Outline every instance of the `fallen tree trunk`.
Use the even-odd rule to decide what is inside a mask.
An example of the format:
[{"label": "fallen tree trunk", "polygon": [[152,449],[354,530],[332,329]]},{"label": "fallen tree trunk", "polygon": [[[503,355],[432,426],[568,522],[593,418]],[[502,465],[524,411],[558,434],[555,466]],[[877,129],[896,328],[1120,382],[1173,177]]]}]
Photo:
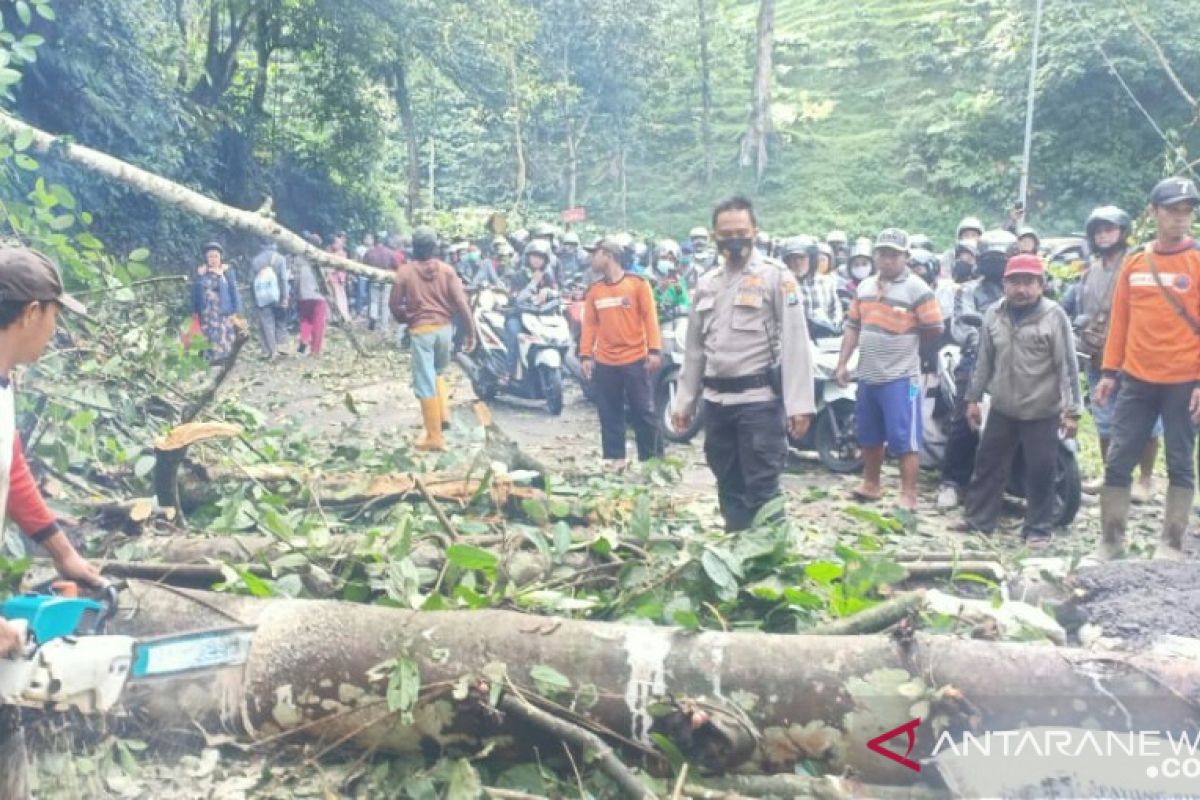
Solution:
[{"label": "fallen tree trunk", "polygon": [[363,276],[382,283],[394,283],[394,272],[377,269],[324,251],[283,227],[269,216],[228,206],[163,177],[139,168],[105,153],[54,135],[30,125],[0,110],[0,130],[11,136],[22,134],[33,136],[29,149],[42,154],[51,154],[71,164],[102,176],[190,213],[229,228],[240,230],[275,242],[286,252],[307,257],[310,261],[328,268]]},{"label": "fallen tree trunk", "polygon": [[[1200,665],[1191,660],[1149,655],[1116,656],[1039,645],[995,643],[919,634],[909,640],[880,636],[831,637],[708,632],[697,635],[667,628],[535,617],[507,611],[417,612],[324,601],[262,601],[133,583],[128,593],[129,605],[114,623],[116,632],[149,635],[240,623],[259,626],[245,667],[130,688],[128,704],[162,726],[185,720],[223,727],[258,741],[292,733],[389,751],[517,746],[524,742],[511,720],[486,709],[487,685],[504,680],[535,694],[539,665],[569,676],[572,688],[556,697],[564,705],[573,705],[591,728],[644,753],[651,748],[651,731],[668,735],[684,753],[709,768],[759,772],[791,771],[803,761],[815,762],[836,775],[849,768],[866,781],[908,783],[917,775],[868,750],[866,742],[917,717],[942,722],[952,730],[1010,730],[1039,725],[1082,726],[1120,730],[1192,731],[1200,720],[1193,698],[1200,696]],[[386,705],[387,675],[376,668],[395,657],[414,660],[424,689],[410,721]],[[918,728],[913,759],[930,755],[937,732],[929,723]],[[454,699],[454,685],[481,687],[484,701]]]}]

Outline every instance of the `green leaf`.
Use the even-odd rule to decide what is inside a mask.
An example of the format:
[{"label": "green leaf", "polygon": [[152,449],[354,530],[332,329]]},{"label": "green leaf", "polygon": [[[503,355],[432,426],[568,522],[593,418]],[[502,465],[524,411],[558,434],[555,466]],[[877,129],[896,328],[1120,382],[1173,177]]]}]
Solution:
[{"label": "green leaf", "polygon": [[572,684],[569,678],[550,666],[539,664],[530,669],[530,677],[542,693],[548,695],[558,691],[565,691],[570,690]]},{"label": "green leaf", "polygon": [[467,759],[457,759],[452,766],[445,796],[447,800],[476,800],[483,794],[481,780],[473,765]]},{"label": "green leaf", "polygon": [[14,84],[20,81],[22,76],[19,71],[9,67],[2,67],[0,70],[0,84],[5,86]]},{"label": "green leaf", "polygon": [[234,566],[233,570],[237,573],[238,577],[246,587],[249,593],[256,598],[267,598],[272,596],[273,594],[270,584],[250,571]]},{"label": "green leaf", "polygon": [[55,13],[49,2],[39,2],[36,6],[37,13],[45,19],[51,21],[56,19]]},{"label": "green leaf", "polygon": [[14,163],[20,168],[27,171],[36,171],[40,168],[37,160],[23,153],[19,153],[14,156]]},{"label": "green leaf", "polygon": [[409,715],[417,702],[421,686],[420,672],[417,663],[411,659],[401,657],[397,659],[389,677],[389,681],[386,693],[386,701],[390,712],[401,712],[405,715]]},{"label": "green leaf", "polygon": [[651,733],[650,738],[671,764],[673,773],[678,774],[682,769],[687,759],[673,741],[663,734],[659,733]]},{"label": "green leaf", "polygon": [[13,146],[16,151],[25,151],[33,142],[35,137],[32,129],[26,128],[19,131],[14,138]]},{"label": "green leaf", "polygon": [[150,253],[149,249],[145,248],[137,248],[130,253],[128,257],[128,261],[139,262],[145,261],[149,257]]},{"label": "green leaf", "polygon": [[472,545],[462,544],[453,544],[446,550],[446,558],[453,565],[466,570],[478,570],[494,574],[499,562],[498,556],[490,551]]},{"label": "green leaf", "polygon": [[77,235],[75,239],[78,244],[86,249],[93,250],[102,250],[104,247],[103,243],[93,235],[87,232],[84,232]]},{"label": "green leaf", "polygon": [[828,585],[843,575],[845,570],[843,565],[832,562],[819,562],[821,561],[808,564],[805,569],[806,576],[819,584]]},{"label": "green leaf", "polygon": [[51,230],[62,231],[68,229],[74,225],[75,221],[74,215],[69,214],[55,216],[50,223]]},{"label": "green leaf", "polygon": [[32,11],[27,1],[25,0],[16,0],[15,4],[17,13],[22,23],[27,26],[32,22]]},{"label": "green leaf", "polygon": [[280,512],[273,508],[268,508],[261,516],[260,522],[266,530],[275,536],[283,540],[291,540],[296,534],[295,529],[286,518]]},{"label": "green leaf", "polygon": [[566,555],[573,543],[572,533],[570,527],[565,523],[560,522],[554,526],[554,545],[555,553],[558,559],[562,559]]},{"label": "green leaf", "polygon": [[738,587],[737,580],[724,561],[709,548],[706,548],[701,557],[701,564],[705,573],[718,589],[718,595],[724,600],[731,600],[736,598]]},{"label": "green leaf", "polygon": [[638,541],[644,543],[649,539],[652,527],[652,517],[649,497],[643,493],[636,497],[630,521],[629,528],[631,535]]}]

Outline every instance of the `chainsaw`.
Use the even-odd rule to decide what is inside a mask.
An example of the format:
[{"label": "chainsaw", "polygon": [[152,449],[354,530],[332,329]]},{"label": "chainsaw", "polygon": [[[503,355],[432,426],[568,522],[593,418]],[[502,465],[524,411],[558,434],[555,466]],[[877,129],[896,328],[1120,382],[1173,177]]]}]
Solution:
[{"label": "chainsaw", "polygon": [[108,584],[94,597],[79,597],[77,587],[71,582],[56,582],[48,592],[16,595],[0,603],[0,617],[16,628],[27,645],[13,657],[0,659],[0,705],[14,705],[53,710],[76,709],[84,713],[103,713],[115,706],[128,683],[166,678],[199,671],[241,666],[248,657],[255,626],[240,626],[203,630],[141,639],[106,632],[107,624],[116,614],[120,586]]}]

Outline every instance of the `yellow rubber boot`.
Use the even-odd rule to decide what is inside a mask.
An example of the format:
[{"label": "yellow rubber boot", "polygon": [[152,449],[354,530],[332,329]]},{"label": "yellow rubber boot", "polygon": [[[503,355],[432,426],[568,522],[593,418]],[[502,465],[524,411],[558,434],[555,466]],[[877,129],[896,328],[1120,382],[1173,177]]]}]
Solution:
[{"label": "yellow rubber boot", "polygon": [[438,397],[420,399],[420,401],[425,430],[425,437],[416,443],[415,448],[420,451],[443,451],[445,447],[442,434],[441,403]]},{"label": "yellow rubber boot", "polygon": [[450,429],[451,411],[451,393],[450,388],[445,378],[438,376],[436,379],[441,418],[441,430],[445,431]]}]

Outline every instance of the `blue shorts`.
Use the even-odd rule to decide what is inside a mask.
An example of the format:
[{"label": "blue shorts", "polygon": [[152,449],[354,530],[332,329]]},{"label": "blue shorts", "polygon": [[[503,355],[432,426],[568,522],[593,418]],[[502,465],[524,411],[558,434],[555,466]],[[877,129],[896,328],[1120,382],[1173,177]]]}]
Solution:
[{"label": "blue shorts", "polygon": [[[1089,365],[1086,371],[1089,391],[1088,408],[1093,418],[1098,436],[1103,439],[1110,439],[1112,426],[1116,404],[1117,391],[1114,391],[1106,405],[1100,406],[1090,398],[1102,377],[1101,370]],[[1155,422],[1151,436],[1156,439],[1163,437],[1163,422],[1161,416]],[[1118,389],[1120,376],[1118,376]]]},{"label": "blue shorts", "polygon": [[914,378],[903,378],[883,384],[859,384],[857,392],[856,413],[858,444],[864,448],[876,448],[886,444],[891,455],[898,456],[920,452],[923,436],[920,382]]}]

